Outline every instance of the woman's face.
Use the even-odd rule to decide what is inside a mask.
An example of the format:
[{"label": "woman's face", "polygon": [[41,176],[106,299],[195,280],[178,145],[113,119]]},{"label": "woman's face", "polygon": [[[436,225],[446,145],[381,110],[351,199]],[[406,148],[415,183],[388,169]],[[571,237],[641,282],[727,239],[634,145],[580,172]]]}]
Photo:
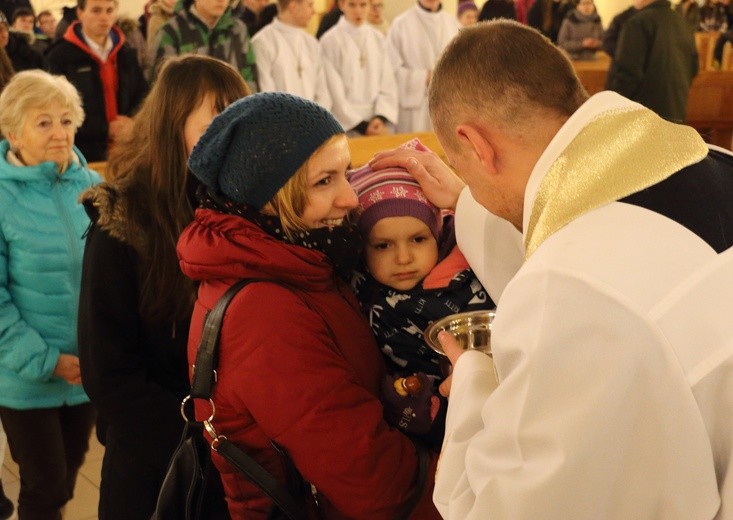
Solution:
[{"label": "woman's face", "polygon": [[218,113],[215,104],[215,99],[213,95],[209,93],[203,99],[201,103],[186,119],[184,125],[184,139],[187,157],[195,145]]},{"label": "woman's face", "polygon": [[49,105],[39,108],[31,108],[26,114],[24,123],[18,135],[9,132],[8,136],[11,146],[26,166],[34,166],[47,161],[52,161],[56,163],[60,172],[65,170],[71,159],[75,132],[70,109],[57,101],[52,101]]},{"label": "woman's face", "polygon": [[350,162],[350,150],[345,136],[341,136],[333,141],[309,159],[307,173],[306,204],[301,218],[309,229],[342,225],[349,211],[357,206],[358,200],[346,177]]},{"label": "woman's face", "polygon": [[577,9],[582,15],[589,16],[595,12],[595,6],[593,0],[581,0],[577,5]]}]

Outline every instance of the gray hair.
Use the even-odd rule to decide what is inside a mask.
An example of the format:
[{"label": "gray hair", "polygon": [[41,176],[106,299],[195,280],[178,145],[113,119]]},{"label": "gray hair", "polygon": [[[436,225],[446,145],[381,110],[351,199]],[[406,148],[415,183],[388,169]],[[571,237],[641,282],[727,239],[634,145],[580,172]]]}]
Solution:
[{"label": "gray hair", "polygon": [[85,116],[80,95],[74,86],[64,76],[56,76],[40,70],[29,70],[20,72],[13,76],[0,95],[0,133],[6,137],[9,133],[19,134],[25,122],[25,117],[30,109],[47,107],[51,103],[56,101],[70,110],[71,114],[71,121],[75,129],[79,128],[83,122]]}]

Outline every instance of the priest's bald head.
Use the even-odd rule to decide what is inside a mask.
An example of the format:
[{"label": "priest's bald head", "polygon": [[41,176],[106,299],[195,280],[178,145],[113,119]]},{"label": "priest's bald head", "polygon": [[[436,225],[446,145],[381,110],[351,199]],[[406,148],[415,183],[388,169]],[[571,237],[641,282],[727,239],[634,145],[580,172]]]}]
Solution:
[{"label": "priest's bald head", "polygon": [[495,21],[464,28],[445,49],[434,70],[429,90],[429,107],[434,129],[450,161],[469,186],[475,198],[494,213],[520,227],[525,187],[532,169],[546,147],[562,125],[588,97],[566,55],[536,30],[515,22]]}]

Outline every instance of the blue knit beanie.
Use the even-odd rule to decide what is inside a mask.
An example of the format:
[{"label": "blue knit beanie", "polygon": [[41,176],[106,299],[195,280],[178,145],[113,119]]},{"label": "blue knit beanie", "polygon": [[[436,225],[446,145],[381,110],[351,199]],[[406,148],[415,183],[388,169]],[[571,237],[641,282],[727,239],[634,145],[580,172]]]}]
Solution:
[{"label": "blue knit beanie", "polygon": [[207,187],[233,201],[260,209],[271,200],[274,196],[317,149],[332,136],[344,133],[343,129],[329,112],[314,102],[285,93],[268,92],[251,95],[235,101],[216,117],[195,146],[188,161],[191,172]]}]

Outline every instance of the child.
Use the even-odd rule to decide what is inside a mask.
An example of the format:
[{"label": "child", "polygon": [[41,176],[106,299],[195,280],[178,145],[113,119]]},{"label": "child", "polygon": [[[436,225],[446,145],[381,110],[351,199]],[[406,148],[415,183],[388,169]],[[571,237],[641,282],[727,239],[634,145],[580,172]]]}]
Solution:
[{"label": "child", "polygon": [[[396,376],[407,376],[417,373],[425,374],[435,388],[442,379],[438,354],[425,343],[422,333],[431,322],[457,312],[495,308],[494,303],[473,273],[455,243],[452,215],[443,217],[440,211],[428,201],[416,180],[406,170],[395,168],[374,171],[366,166],[351,173],[350,182],[358,197],[360,206],[357,223],[365,241],[365,272],[358,272],[352,281],[352,285],[368,317],[378,343],[387,361],[390,372]],[[420,150],[427,149],[415,138],[403,146]]]},{"label": "child", "polygon": [[278,15],[273,21],[258,32],[252,39],[252,43],[256,58],[260,91],[286,92],[313,101],[330,110],[332,104],[326,81],[317,40],[305,30],[313,14],[313,0],[278,0]]},{"label": "child", "polygon": [[466,27],[477,23],[479,15],[478,9],[475,3],[471,0],[465,0],[460,2],[457,8],[457,17],[461,27]]},{"label": "child", "polygon": [[367,23],[368,0],[339,0],[338,4],[343,13],[337,24],[325,33],[319,42],[328,85],[333,103],[331,111],[350,135],[383,135],[391,132],[397,120],[398,108],[397,85],[393,67],[388,55],[384,35]]}]

